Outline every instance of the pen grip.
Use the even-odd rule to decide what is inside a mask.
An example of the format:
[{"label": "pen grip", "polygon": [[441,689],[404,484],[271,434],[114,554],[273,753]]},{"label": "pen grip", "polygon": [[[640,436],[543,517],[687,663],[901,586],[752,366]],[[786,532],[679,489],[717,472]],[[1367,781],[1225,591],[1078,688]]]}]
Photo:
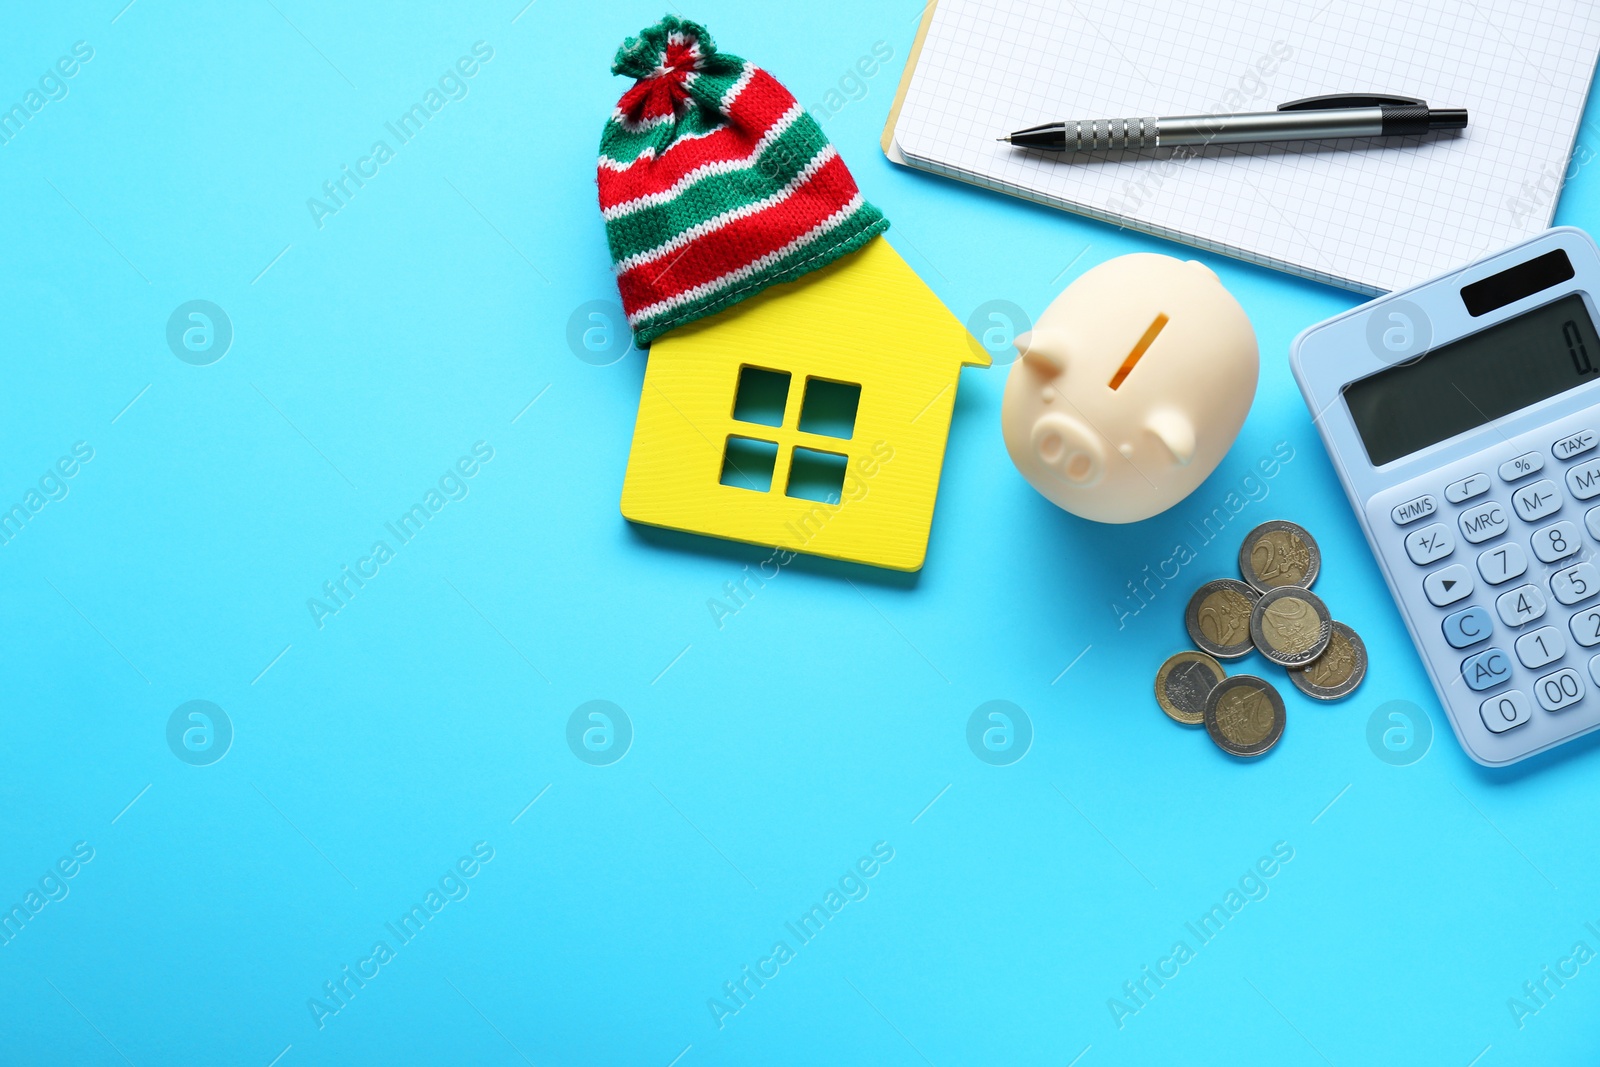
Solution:
[{"label": "pen grip", "polygon": [[1153,117],[1136,118],[1081,120],[1064,123],[1065,147],[1070,151],[1116,150],[1154,148],[1158,146],[1158,120]]}]

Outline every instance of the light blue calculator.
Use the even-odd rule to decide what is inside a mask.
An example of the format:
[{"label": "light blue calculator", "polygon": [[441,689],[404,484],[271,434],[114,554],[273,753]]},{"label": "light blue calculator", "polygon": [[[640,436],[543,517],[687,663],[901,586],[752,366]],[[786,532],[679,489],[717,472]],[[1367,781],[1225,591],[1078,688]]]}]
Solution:
[{"label": "light blue calculator", "polygon": [[1302,393],[1461,745],[1476,762],[1492,766],[1513,763],[1600,727],[1600,403],[1600,340],[1595,327],[1600,291],[1600,250],[1583,230],[1558,228],[1442,277],[1373,301],[1306,330],[1293,342],[1291,364]]}]

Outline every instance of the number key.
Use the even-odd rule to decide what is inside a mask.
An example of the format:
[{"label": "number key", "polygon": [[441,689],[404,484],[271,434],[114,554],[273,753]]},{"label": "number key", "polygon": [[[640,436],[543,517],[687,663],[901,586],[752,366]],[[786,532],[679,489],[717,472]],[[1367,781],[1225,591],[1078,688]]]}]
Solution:
[{"label": "number key", "polygon": [[1479,554],[1477,563],[1478,569],[1488,584],[1497,585],[1523,575],[1527,569],[1527,556],[1521,545],[1516,542],[1508,542],[1500,546]]},{"label": "number key", "polygon": [[1449,529],[1442,523],[1435,523],[1408,534],[1405,539],[1406,550],[1412,562],[1418,565],[1426,565],[1448,556],[1455,550],[1455,540]]},{"label": "number key", "polygon": [[1536,521],[1555,513],[1562,507],[1561,495],[1555,483],[1548,479],[1541,479],[1514,492],[1512,496],[1513,504],[1518,515],[1525,521]]},{"label": "number key", "polygon": [[1567,647],[1565,637],[1554,626],[1544,626],[1527,633],[1518,638],[1515,645],[1517,656],[1524,666],[1533,669],[1545,666],[1562,658],[1566,653]]},{"label": "number key", "polygon": [[1531,717],[1531,706],[1525,694],[1517,690],[1509,690],[1504,693],[1486,699],[1480,707],[1480,715],[1485,725],[1491,732],[1502,733],[1527,722]]},{"label": "number key", "polygon": [[1552,563],[1576,553],[1581,546],[1579,531],[1575,524],[1567,521],[1562,521],[1535,531],[1530,541],[1535,555],[1541,562]]},{"label": "number key", "polygon": [[1583,695],[1584,689],[1580,676],[1572,668],[1564,668],[1558,671],[1540,678],[1534,684],[1535,694],[1540,704],[1546,711],[1555,712],[1571,706],[1579,702]]},{"label": "number key", "polygon": [[1600,572],[1591,563],[1583,562],[1551,574],[1550,581],[1552,591],[1558,601],[1565,606],[1575,604],[1600,591]]},{"label": "number key", "polygon": [[1496,608],[1503,622],[1510,627],[1516,627],[1543,617],[1548,604],[1538,587],[1531,585],[1524,585],[1501,594],[1496,601]]},{"label": "number key", "polygon": [[1569,622],[1569,628],[1574,638],[1580,646],[1589,647],[1600,645],[1600,609],[1592,608],[1573,615]]}]

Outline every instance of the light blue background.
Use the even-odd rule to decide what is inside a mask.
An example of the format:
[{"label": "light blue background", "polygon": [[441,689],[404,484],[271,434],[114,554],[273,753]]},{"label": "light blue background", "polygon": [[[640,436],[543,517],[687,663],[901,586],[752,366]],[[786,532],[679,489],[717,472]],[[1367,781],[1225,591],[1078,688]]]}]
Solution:
[{"label": "light blue background", "polygon": [[[1005,370],[964,371],[925,571],[911,578],[798,559],[718,627],[706,604],[767,552],[629,527],[617,505],[643,368],[639,353],[602,368],[578,360],[565,341],[572,309],[615,294],[592,186],[599,127],[625,84],[607,71],[616,44],[662,14],[655,3],[312,4],[97,0],[8,11],[0,98],[8,107],[80,39],[95,56],[0,153],[6,388],[0,398],[0,505],[10,507],[79,440],[95,455],[1,552],[0,904],[9,909],[81,840],[95,855],[0,953],[0,1063],[776,1064],[1533,1063],[1576,1063],[1600,1044],[1600,964],[1589,964],[1519,1030],[1506,1003],[1600,924],[1594,744],[1583,741],[1506,773],[1476,768],[1451,737],[1290,378],[1286,348],[1299,329],[1359,302],[1354,295],[1206,254],[1259,332],[1263,378],[1247,425],[1219,471],[1182,507],[1129,529],[1094,526],[1055,510],[1008,463],[996,424]],[[1037,314],[1067,281],[1116,254],[1182,248],[890,166],[876,145],[920,11],[914,2],[704,3],[687,12],[813,105],[880,39],[896,58],[825,125],[909,261],[958,315],[1003,298]],[[1283,683],[1290,724],[1276,752],[1246,766],[1159,714],[1149,688],[1162,658],[1185,645],[1181,607],[1200,580],[1232,573],[1239,536],[1272,516],[1299,520],[1321,540],[1323,598],[1367,639],[1372,673],[1350,701],[1316,705]],[[320,230],[305,203],[481,39],[495,57]],[[321,630],[305,605],[480,440],[495,458]],[[478,841],[495,850],[468,888],[320,1029],[306,1003],[356,961]],[[1295,857],[1120,1030],[1106,1002],[1157,960],[1278,841]],[[232,350],[210,367],[180,362],[164,341],[168,315],[191,298],[215,301],[233,321]],[[582,763],[566,745],[567,717],[589,699],[614,700],[633,721],[632,750],[610,767]],[[1015,701],[1033,722],[1032,750],[1007,768],[980,763],[965,742],[968,715],[988,700]],[[236,734],[221,762],[191,767],[167,747],[167,717],[195,698],[222,706]],[[1368,716],[1394,699],[1423,707],[1436,736],[1420,763],[1391,767],[1367,747]],[[810,945],[785,930],[880,840],[895,854]],[[1278,441],[1295,455],[1212,544],[1200,546],[1188,524],[1221,503]],[[706,1003],[783,937],[797,953],[720,1030]],[[1110,605],[1181,540],[1200,556],[1123,629]],[[1593,224],[1600,186],[1586,169],[1566,189],[1557,221]]]}]

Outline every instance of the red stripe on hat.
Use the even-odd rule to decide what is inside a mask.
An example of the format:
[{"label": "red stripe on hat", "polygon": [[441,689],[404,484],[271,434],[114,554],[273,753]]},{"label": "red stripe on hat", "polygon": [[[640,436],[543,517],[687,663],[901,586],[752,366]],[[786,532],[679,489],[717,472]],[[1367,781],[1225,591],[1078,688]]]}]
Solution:
[{"label": "red stripe on hat", "polygon": [[858,193],[858,188],[842,159],[836,155],[784,201],[697,238],[687,246],[630,269],[617,279],[625,307],[632,309],[644,308],[719,278],[791,243],[834,215]]},{"label": "red stripe on hat", "polygon": [[670,187],[698,166],[714,161],[743,159],[753,151],[756,143],[795,103],[795,98],[773,77],[758,68],[731,108],[728,124],[708,136],[672,143],[663,158],[638,160],[625,171],[619,172],[602,165],[598,171],[600,205],[602,210]]}]

